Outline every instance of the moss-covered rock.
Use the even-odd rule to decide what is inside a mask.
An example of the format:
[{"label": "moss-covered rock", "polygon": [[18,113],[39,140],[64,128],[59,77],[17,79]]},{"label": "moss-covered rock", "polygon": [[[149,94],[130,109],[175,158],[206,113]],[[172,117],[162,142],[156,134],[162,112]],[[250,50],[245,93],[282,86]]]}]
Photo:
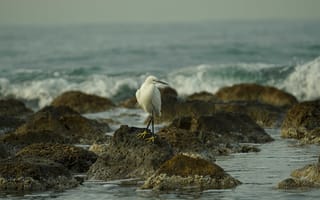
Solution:
[{"label": "moss-covered rock", "polygon": [[237,84],[229,87],[222,88],[216,92],[215,96],[223,101],[227,102],[234,101],[256,101],[261,103],[268,104],[276,106],[281,106],[279,107],[285,106],[289,107],[297,103],[298,103],[297,99],[292,95],[286,92],[270,86],[264,86],[256,84],[246,83],[241,84]]},{"label": "moss-covered rock", "polygon": [[69,171],[60,164],[54,162],[49,160],[38,158],[9,158],[11,159],[0,160],[0,190],[9,192],[36,191],[41,191],[54,189],[55,190],[62,190],[77,186],[78,182],[72,177]]},{"label": "moss-covered rock", "polygon": [[315,143],[320,144],[320,101],[309,101],[307,102],[302,102],[291,107],[288,111],[282,124],[281,129],[281,136],[287,138],[294,138],[299,140],[303,143]]},{"label": "moss-covered rock", "polygon": [[320,188],[320,163],[315,163],[317,164],[309,164],[302,168],[294,170],[291,174],[292,177],[284,180],[279,183],[278,184],[278,188],[281,189],[292,189],[307,188],[311,188],[315,187]]},{"label": "moss-covered rock", "polygon": [[89,168],[97,159],[97,155],[92,152],[86,150],[82,148],[64,144],[37,143],[25,147],[16,154],[16,156],[21,157],[39,157],[51,160],[55,162],[59,163],[63,165],[71,171],[79,173],[86,172]]},{"label": "moss-covered rock", "polygon": [[169,143],[170,143],[176,153],[189,153],[198,154],[209,160],[214,160],[215,155],[225,155],[233,152],[258,151],[258,149],[253,147],[245,146],[240,143],[265,143],[273,141],[271,137],[247,115],[234,113],[226,113],[223,112],[217,113],[208,116],[190,117],[183,117],[175,119],[170,125],[161,129],[157,134]]},{"label": "moss-covered rock", "polygon": [[[88,176],[90,179],[107,180],[130,178],[139,178],[144,179],[151,175],[164,162],[172,157],[173,153],[170,145],[160,138],[156,138],[155,143],[151,143],[137,137],[137,134],[143,132],[144,129],[126,126],[122,125],[114,134],[111,143],[106,149],[105,153],[101,156],[98,159],[90,168],[88,172]],[[150,135],[146,136],[150,138]]]},{"label": "moss-covered rock", "polygon": [[171,159],[162,164],[158,170],[152,176],[147,179],[142,187],[144,189],[165,190],[163,191],[172,190],[179,190],[187,188],[191,188],[203,190],[208,189],[221,189],[232,188],[242,183],[228,174],[219,166],[215,164],[200,158],[193,158],[188,156],[182,155],[176,155]]},{"label": "moss-covered rock", "polygon": [[96,95],[86,94],[82,92],[78,91],[68,91],[55,98],[51,104],[51,105],[56,106],[67,106],[80,113],[86,113],[99,112],[107,110],[116,106],[114,104],[110,99],[102,97]]}]

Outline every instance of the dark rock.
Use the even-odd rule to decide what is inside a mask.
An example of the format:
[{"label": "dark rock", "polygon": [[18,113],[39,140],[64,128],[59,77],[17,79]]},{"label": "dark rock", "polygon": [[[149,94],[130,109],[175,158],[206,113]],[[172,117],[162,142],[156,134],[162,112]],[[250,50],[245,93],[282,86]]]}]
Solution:
[{"label": "dark rock", "polygon": [[119,105],[119,106],[127,108],[138,108],[139,106],[137,102],[137,100],[135,96],[132,97],[127,99],[120,102]]},{"label": "dark rock", "polygon": [[17,117],[5,116],[0,116],[0,135],[14,130],[18,127],[24,123],[25,123],[25,120]]},{"label": "dark rock", "polygon": [[88,172],[88,177],[92,179],[105,180],[109,180],[129,178],[146,178],[152,174],[160,165],[173,156],[173,153],[170,145],[158,137],[156,139],[154,144],[141,139],[137,138],[136,134],[143,132],[144,129],[126,126],[122,125],[114,134],[111,143],[107,148],[103,156],[99,157],[97,161],[90,168]]},{"label": "dark rock", "polygon": [[213,94],[206,91],[200,91],[202,92],[195,93],[188,96],[186,98],[187,101],[197,100],[200,101],[211,101],[216,102],[220,100]]},{"label": "dark rock", "polygon": [[7,158],[9,155],[5,147],[1,142],[0,144],[0,159]]},{"label": "dark rock", "polygon": [[222,88],[216,92],[215,96],[223,101],[227,102],[234,101],[256,101],[264,104],[268,104],[276,106],[285,107],[289,107],[297,103],[298,103],[297,99],[292,95],[284,91],[278,89],[274,87],[260,85],[248,83],[242,84],[237,84],[230,87],[226,87]]},{"label": "dark rock", "polygon": [[17,100],[13,99],[7,99],[3,100],[0,100],[0,116],[6,116],[15,117],[19,117],[19,118],[27,116],[33,113],[33,111],[25,106],[25,104]]},{"label": "dark rock", "polygon": [[320,167],[319,163],[315,164],[311,164],[299,169],[294,170],[291,174],[292,178],[289,178],[284,180],[279,183],[278,184],[278,188],[281,189],[292,189],[307,188],[311,188],[315,187],[319,188],[320,186]]},{"label": "dark rock", "polygon": [[69,91],[62,94],[54,99],[51,105],[56,106],[67,106],[80,113],[86,113],[99,112],[107,110],[111,108],[115,107],[114,103],[110,100],[106,98],[94,95],[86,94],[82,92],[78,91]]},{"label": "dark rock", "polygon": [[281,136],[287,138],[294,138],[299,140],[303,143],[315,143],[320,144],[320,101],[310,101],[308,102],[303,102],[295,105],[289,109],[282,124],[281,129]]},{"label": "dark rock", "polygon": [[78,185],[78,183],[71,175],[69,171],[60,164],[48,160],[37,158],[9,158],[11,159],[0,160],[0,190],[9,192],[36,191],[41,191],[54,189],[55,190],[62,190],[74,187]]},{"label": "dark rock", "polygon": [[73,143],[77,143],[88,144],[105,142],[108,138],[104,133],[111,130],[107,124],[101,124],[93,120],[86,119],[79,114],[68,107],[54,107],[50,106],[42,109],[31,116],[26,123],[17,128],[14,133],[3,135],[5,136],[0,137],[0,141],[16,149],[18,149],[34,143]]},{"label": "dark rock", "polygon": [[242,183],[228,174],[221,168],[221,167],[215,164],[200,158],[193,158],[188,156],[182,155],[176,155],[171,159],[162,164],[158,170],[152,176],[147,179],[141,189],[150,189],[166,191],[171,190],[179,190],[187,188],[191,188],[199,190],[214,189],[221,189],[232,188]]},{"label": "dark rock", "polygon": [[215,104],[215,107],[218,113],[220,111],[229,112],[233,112],[246,114],[251,117],[254,121],[262,127],[267,128],[278,128],[280,127],[284,117],[287,110],[286,109],[270,105],[253,102],[232,102],[228,103],[219,103]]},{"label": "dark rock", "polygon": [[175,119],[170,125],[161,129],[157,134],[162,138],[170,143],[177,153],[182,152],[192,153],[197,153],[211,160],[217,155],[224,154],[228,154],[232,152],[239,152],[243,151],[241,143],[264,143],[274,141],[271,137],[247,115],[234,113],[217,113],[208,116],[190,117],[184,117]]},{"label": "dark rock", "polygon": [[57,144],[41,143],[37,143],[28,146],[19,151],[15,156],[22,157],[39,157],[51,160],[55,162],[59,163],[63,165],[71,171],[79,173],[86,172],[89,168],[97,159],[97,155],[92,152],[86,150],[82,148],[64,144]]}]

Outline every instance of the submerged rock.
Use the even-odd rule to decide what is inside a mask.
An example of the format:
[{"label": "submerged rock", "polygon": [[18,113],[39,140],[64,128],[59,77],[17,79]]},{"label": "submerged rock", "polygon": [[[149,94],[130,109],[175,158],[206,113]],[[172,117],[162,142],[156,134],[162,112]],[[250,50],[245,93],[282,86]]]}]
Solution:
[{"label": "submerged rock", "polygon": [[264,86],[256,84],[246,83],[241,84],[237,84],[229,87],[222,88],[216,92],[215,96],[223,101],[227,102],[234,101],[254,101],[266,104],[283,107],[289,107],[297,103],[298,103],[297,99],[292,95],[286,92],[270,86]]},{"label": "submerged rock", "polygon": [[88,113],[99,112],[107,110],[111,108],[115,107],[114,103],[110,100],[106,98],[94,95],[88,94],[78,91],[68,91],[55,98],[51,104],[51,105],[56,106],[67,106],[80,113]]},{"label": "submerged rock", "polygon": [[62,190],[74,187],[78,185],[78,183],[71,175],[67,169],[62,166],[62,165],[49,160],[38,158],[15,158],[0,160],[0,191],[12,192],[33,191],[42,191],[54,189],[55,190]]},{"label": "submerged rock", "polygon": [[170,145],[160,138],[157,138],[154,144],[139,138],[135,135],[144,131],[144,129],[126,126],[122,125],[114,134],[110,145],[106,149],[105,153],[101,156],[98,159],[90,168],[88,172],[88,178],[100,180],[109,180],[129,178],[139,178],[144,179],[151,175],[160,165],[173,156],[173,153]]},{"label": "submerged rock", "polygon": [[236,179],[232,177],[227,173],[219,166],[215,164],[200,158],[193,158],[188,156],[182,155],[177,155],[172,158],[161,165],[159,169],[150,177],[146,180],[141,189],[151,189],[164,191],[173,190],[191,189],[190,188],[198,190],[215,189],[223,189],[232,188],[242,183]]},{"label": "submerged rock", "polygon": [[320,188],[320,163],[315,163],[317,164],[311,164],[299,169],[294,170],[291,174],[292,178],[289,178],[284,180],[279,183],[278,184],[278,188],[281,189],[292,189],[307,188],[311,188],[315,187]]},{"label": "submerged rock", "polygon": [[15,156],[22,157],[39,157],[51,160],[55,162],[59,163],[63,165],[71,171],[79,173],[86,172],[89,168],[97,159],[97,155],[92,152],[86,150],[82,148],[64,144],[57,144],[41,143],[37,143],[28,146],[19,151]]},{"label": "submerged rock", "polygon": [[287,138],[292,138],[300,140],[303,143],[320,143],[320,101],[309,101],[307,102],[302,102],[291,107],[288,111],[282,124],[281,129],[281,136]]}]

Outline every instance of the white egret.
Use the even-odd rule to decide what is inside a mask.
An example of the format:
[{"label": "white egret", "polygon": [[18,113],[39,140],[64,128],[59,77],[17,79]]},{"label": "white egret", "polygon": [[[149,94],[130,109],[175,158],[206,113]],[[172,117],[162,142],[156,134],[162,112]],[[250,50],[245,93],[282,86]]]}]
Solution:
[{"label": "white egret", "polygon": [[149,141],[154,142],[155,138],[154,129],[154,116],[160,116],[161,114],[161,97],[160,92],[156,85],[156,83],[160,83],[165,85],[169,85],[167,83],[159,80],[154,76],[148,76],[141,86],[136,92],[136,98],[138,103],[142,108],[143,110],[151,115],[151,117],[144,132],[138,134],[137,136],[140,138],[145,138],[148,133],[147,131],[151,123],[152,127],[152,132],[151,130],[152,136],[146,139]]}]

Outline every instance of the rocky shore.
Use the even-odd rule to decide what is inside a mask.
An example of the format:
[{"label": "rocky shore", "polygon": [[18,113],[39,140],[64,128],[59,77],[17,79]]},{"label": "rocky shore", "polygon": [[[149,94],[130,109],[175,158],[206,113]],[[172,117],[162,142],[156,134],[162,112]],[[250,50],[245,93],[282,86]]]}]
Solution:
[{"label": "rocky shore", "polygon": [[[281,128],[281,135],[284,139],[288,137],[297,139],[303,143],[320,143],[319,101],[305,102],[300,102],[292,95],[273,87],[250,84],[241,84],[230,87],[222,88],[216,94],[204,91],[183,98],[172,88],[161,89],[162,107],[162,116],[156,119],[156,123],[166,123],[158,130],[154,144],[136,136],[145,129],[123,124],[116,130],[112,130],[106,121],[117,121],[117,119],[94,120],[87,118],[81,114],[108,111],[121,107],[137,109],[135,98],[130,98],[121,102],[113,102],[106,98],[75,91],[66,92],[55,98],[51,105],[34,112],[25,106],[23,102],[12,99],[0,100],[0,191],[13,192],[55,190],[63,190],[78,186],[82,182],[75,179],[73,175],[79,173],[86,174],[88,179],[106,181],[131,178],[143,181],[141,188],[165,191],[193,188],[197,190],[233,188],[240,184],[242,180],[237,180],[225,171],[222,166],[218,166],[215,162],[216,156],[239,153],[257,152],[261,150],[254,145],[272,142],[273,138],[266,133],[264,128]],[[319,178],[310,175],[316,175],[319,171],[319,163],[294,171],[291,178],[279,183],[278,188],[292,188],[300,186],[314,187],[319,185]],[[106,132],[113,132],[112,136],[106,134]],[[305,179],[310,176],[310,180]]]}]

